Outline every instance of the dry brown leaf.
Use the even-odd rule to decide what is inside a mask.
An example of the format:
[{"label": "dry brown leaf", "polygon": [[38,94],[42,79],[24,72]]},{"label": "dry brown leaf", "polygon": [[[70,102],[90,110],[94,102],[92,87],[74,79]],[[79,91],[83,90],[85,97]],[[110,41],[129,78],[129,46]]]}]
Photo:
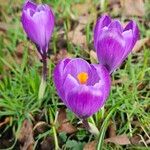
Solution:
[{"label": "dry brown leaf", "polygon": [[77,129],[68,121],[66,122],[65,122],[62,124],[61,125],[58,129],[58,132],[63,132],[71,134],[77,131]]},{"label": "dry brown leaf", "polygon": [[0,123],[0,127],[1,127],[6,124],[9,123],[11,118],[10,117],[6,117],[4,121]]},{"label": "dry brown leaf", "polygon": [[91,50],[90,53],[90,59],[91,63],[98,63],[98,60],[97,55],[95,51]]},{"label": "dry brown leaf", "polygon": [[112,85],[116,85],[124,83],[128,81],[128,78],[126,77],[121,78],[123,79],[112,80]]},{"label": "dry brown leaf", "polygon": [[17,45],[16,50],[16,55],[20,58],[22,58],[25,46],[25,43],[23,42],[21,42]]},{"label": "dry brown leaf", "polygon": [[128,139],[127,135],[119,135],[117,136],[105,139],[105,142],[108,143],[112,143],[120,145],[127,145],[131,144],[129,138]]},{"label": "dry brown leaf", "polygon": [[89,23],[94,22],[92,21],[96,20],[96,16],[97,18],[96,13],[89,13],[91,14],[87,14],[85,15],[79,16],[78,20],[80,24],[84,24],[85,26]]},{"label": "dry brown leaf", "polygon": [[132,137],[131,136],[130,142],[131,140],[131,143],[135,145],[140,144],[141,137],[137,135],[136,135]]},{"label": "dry brown leaf", "polygon": [[21,145],[20,149],[23,150],[33,150],[34,141],[33,134],[33,128],[31,123],[26,119],[26,121],[25,119],[20,130],[19,136],[18,139],[20,141]]},{"label": "dry brown leaf", "polygon": [[17,28],[13,25],[2,22],[0,22],[0,30],[2,31],[6,31],[10,29],[14,29]]},{"label": "dry brown leaf", "polygon": [[111,15],[112,13],[115,17],[116,16],[120,15],[122,10],[121,9],[120,4],[120,0],[109,0],[108,3],[109,7],[111,11]]},{"label": "dry brown leaf", "polygon": [[70,134],[75,132],[78,130],[68,121],[67,120],[66,110],[62,108],[59,110],[57,121],[59,125],[58,132],[65,132]]},{"label": "dry brown leaf", "polygon": [[65,108],[60,108],[58,113],[58,117],[57,120],[59,124],[61,124],[67,121],[67,117],[66,110]]},{"label": "dry brown leaf", "polygon": [[86,36],[83,34],[81,30],[84,29],[85,25],[79,24],[75,29],[75,30],[69,32],[68,35],[68,39],[74,44],[86,46]]},{"label": "dry brown leaf", "polygon": [[114,122],[112,121],[111,120],[111,125],[110,123],[108,130],[109,128],[108,135],[109,133],[109,138],[117,136],[116,135],[116,127]]},{"label": "dry brown leaf", "polygon": [[120,0],[110,0],[107,2],[111,5],[120,3]]},{"label": "dry brown leaf", "polygon": [[0,80],[4,79],[3,78],[2,74],[1,76],[0,74]]},{"label": "dry brown leaf", "polygon": [[142,48],[145,44],[150,43],[150,38],[146,37],[146,38],[141,39],[137,41],[132,51],[133,53],[140,52],[138,51],[142,50]]},{"label": "dry brown leaf", "polygon": [[137,86],[137,90],[139,91],[143,90],[146,86],[146,83],[142,82],[140,82]]},{"label": "dry brown leaf", "polygon": [[34,135],[42,134],[43,133],[49,130],[49,124],[45,123],[47,122],[41,121],[39,122],[35,125],[33,129],[34,133]]},{"label": "dry brown leaf", "polygon": [[97,142],[95,141],[91,141],[93,142],[90,142],[86,144],[85,145],[83,149],[84,150],[96,150],[96,146]]},{"label": "dry brown leaf", "polygon": [[68,53],[66,49],[61,49],[58,53],[54,55],[50,55],[50,58],[53,62],[54,60],[55,65],[56,64],[61,60],[65,58],[69,58],[73,57],[72,54]]},{"label": "dry brown leaf", "polygon": [[40,150],[54,150],[55,148],[55,146],[54,141],[52,137],[49,136],[45,138],[44,139],[40,144],[40,148],[38,147]]},{"label": "dry brown leaf", "polygon": [[91,10],[93,5],[91,4],[92,2],[92,0],[86,0],[86,2],[82,3],[73,4],[72,6],[72,10],[77,10],[78,16],[80,16],[84,14],[86,14],[90,11],[88,10]]},{"label": "dry brown leaf", "polygon": [[121,5],[123,10],[123,14],[126,16],[140,16],[141,17],[145,15],[144,2],[143,0],[120,0]]}]

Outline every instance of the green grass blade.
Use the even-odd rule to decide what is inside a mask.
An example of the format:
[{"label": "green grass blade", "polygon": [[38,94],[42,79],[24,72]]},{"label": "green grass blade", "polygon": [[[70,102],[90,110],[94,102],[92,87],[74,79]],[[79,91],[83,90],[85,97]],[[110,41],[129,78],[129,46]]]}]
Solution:
[{"label": "green grass blade", "polygon": [[112,115],[116,110],[120,104],[122,102],[120,102],[116,104],[109,112],[107,116],[104,121],[100,130],[100,133],[97,145],[97,149],[95,150],[102,150],[103,143],[106,130],[108,126],[109,122],[110,119]]}]

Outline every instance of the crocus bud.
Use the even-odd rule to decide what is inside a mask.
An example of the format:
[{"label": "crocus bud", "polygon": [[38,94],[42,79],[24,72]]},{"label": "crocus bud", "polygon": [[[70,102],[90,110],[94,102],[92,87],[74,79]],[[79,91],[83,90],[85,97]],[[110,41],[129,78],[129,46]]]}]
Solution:
[{"label": "crocus bud", "polygon": [[108,70],[111,73],[121,65],[121,64],[126,58],[131,51],[139,37],[139,31],[137,26],[135,22],[134,21],[130,21],[126,26],[127,27],[123,28],[118,20],[113,20],[108,16],[105,15],[103,16],[97,20],[94,31],[94,45],[97,53],[98,59],[100,64],[105,66]]},{"label": "crocus bud", "polygon": [[36,45],[40,54],[44,54],[47,52],[48,48],[49,41],[51,37],[53,29],[54,29],[54,16],[52,11],[49,7],[48,5],[44,4],[45,5],[39,4],[41,5],[36,5],[36,4],[28,0],[29,1],[26,1],[23,7],[22,15],[21,20],[23,27],[26,33],[30,40],[34,42]]},{"label": "crocus bud", "polygon": [[54,72],[54,81],[58,94],[66,106],[80,118],[82,119],[86,119],[88,117],[92,115],[99,110],[104,104],[109,95],[111,82],[109,73],[105,67],[101,65],[96,65],[90,64],[86,61],[82,59],[78,58],[74,58],[76,59],[65,59],[63,60],[55,67]]}]

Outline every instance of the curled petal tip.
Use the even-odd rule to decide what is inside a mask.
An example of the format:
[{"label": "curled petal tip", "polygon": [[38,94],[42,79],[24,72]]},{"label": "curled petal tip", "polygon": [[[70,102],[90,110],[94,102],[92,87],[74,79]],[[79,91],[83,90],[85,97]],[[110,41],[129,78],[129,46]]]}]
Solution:
[{"label": "curled petal tip", "polygon": [[30,0],[26,0],[24,6],[23,5],[23,10],[31,9],[35,10],[37,6],[35,3]]}]

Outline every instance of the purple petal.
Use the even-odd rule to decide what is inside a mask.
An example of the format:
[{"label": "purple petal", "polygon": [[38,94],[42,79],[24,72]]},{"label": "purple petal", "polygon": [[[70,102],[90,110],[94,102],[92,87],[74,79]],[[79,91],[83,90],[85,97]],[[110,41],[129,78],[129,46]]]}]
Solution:
[{"label": "purple petal", "polygon": [[94,31],[94,44],[96,47],[97,39],[97,38],[100,34],[100,32],[103,28],[108,26],[111,22],[111,18],[109,16],[105,15],[101,16],[103,17],[98,18],[98,19],[95,26]]},{"label": "purple petal", "polygon": [[79,84],[77,80],[72,76],[71,76],[69,73],[65,79],[61,93],[62,93],[63,99],[62,99],[65,104],[67,105],[67,103],[66,98],[69,92],[74,88],[79,86]]},{"label": "purple petal", "polygon": [[97,47],[96,49],[98,57],[100,64],[104,65],[108,70],[111,73],[119,66],[122,60],[122,56],[124,55],[124,50],[126,45],[125,40],[124,40],[122,35],[118,32],[113,30],[105,30],[107,31],[103,31],[99,37],[98,44],[97,42]]},{"label": "purple petal", "polygon": [[135,21],[130,21],[126,26],[124,30],[124,31],[131,30],[132,30],[133,38],[132,49],[133,47],[138,39],[139,39],[139,30],[137,25]]},{"label": "purple petal", "polygon": [[96,84],[100,79],[99,75],[96,68],[92,65],[91,66],[91,70],[92,74],[91,74],[89,79],[88,80],[87,85],[92,85],[92,86]]},{"label": "purple petal", "polygon": [[32,9],[32,10],[36,10],[37,5],[31,1],[29,0],[27,0],[25,3],[24,7],[23,5],[23,10]]},{"label": "purple petal", "polygon": [[62,99],[64,99],[64,95],[62,90],[62,86],[64,82],[64,69],[68,62],[69,64],[70,60],[71,59],[66,58],[68,59],[65,59],[59,62],[55,68],[54,71],[53,79],[54,77],[54,83],[56,87],[58,94]]},{"label": "purple petal", "polygon": [[32,20],[33,20],[35,26],[34,27],[36,31],[36,39],[37,37],[36,42],[39,46],[40,44],[41,49],[43,50],[48,46],[49,40],[51,37],[52,32],[54,27],[54,17],[52,13],[48,11],[49,12],[45,11],[39,11],[41,12],[36,12],[33,16]]},{"label": "purple petal", "polygon": [[98,88],[102,91],[104,99],[105,101],[108,97],[110,92],[111,83],[111,79],[108,71],[103,65],[97,64],[93,64],[93,67],[97,70],[97,74],[98,74],[100,79],[98,83],[94,85],[94,88]]},{"label": "purple petal", "polygon": [[92,87],[86,86],[87,85],[83,85],[73,89],[68,95],[67,100],[68,106],[72,112],[73,111],[78,117],[82,118],[86,118],[92,115],[96,112],[102,107],[103,103],[103,97],[101,91],[97,90]]},{"label": "purple petal", "polygon": [[114,20],[108,25],[108,29],[115,30],[118,32],[122,33],[123,29],[120,22],[118,20]]},{"label": "purple petal", "polygon": [[75,78],[77,78],[77,75],[82,72],[86,72],[89,76],[90,79],[92,74],[91,70],[91,66],[88,64],[90,63],[88,63],[84,60],[80,58],[75,58],[77,59],[72,59],[66,66],[64,70],[64,73],[66,77],[69,73],[70,74]]},{"label": "purple petal", "polygon": [[27,11],[23,11],[21,19],[23,27],[28,36],[32,41],[36,43],[37,37],[36,32],[37,34],[37,31],[35,27],[36,26],[31,17],[29,13],[30,13],[29,10]]},{"label": "purple petal", "polygon": [[100,65],[92,65],[97,71],[98,74],[100,78],[99,82],[98,82],[93,86],[79,85],[81,86],[74,86],[74,88],[68,92],[66,99],[68,107],[79,117],[82,118],[86,118],[92,115],[100,109],[104,104],[109,94],[111,85],[111,82],[109,73],[105,67]]},{"label": "purple petal", "polygon": [[122,57],[123,61],[125,59],[132,50],[133,46],[133,33],[131,29],[130,30],[124,31],[122,34],[126,43],[126,48],[124,50],[124,55]]}]

